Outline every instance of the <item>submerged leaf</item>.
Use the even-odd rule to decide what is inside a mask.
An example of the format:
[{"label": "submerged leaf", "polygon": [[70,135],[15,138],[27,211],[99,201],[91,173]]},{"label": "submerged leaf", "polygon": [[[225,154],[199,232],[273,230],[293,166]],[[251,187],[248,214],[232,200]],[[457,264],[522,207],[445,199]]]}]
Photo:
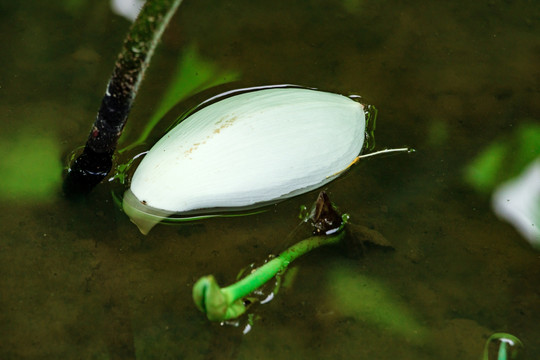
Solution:
[{"label": "submerged leaf", "polygon": [[54,198],[58,187],[61,182],[62,164],[60,160],[60,150],[56,139],[29,132],[12,139],[5,139],[0,142],[0,153],[2,153],[2,160],[0,164],[0,200],[32,201],[32,202],[49,200]]},{"label": "submerged leaf", "polygon": [[349,223],[347,229],[348,227],[348,234],[349,242],[360,244],[362,246],[366,245],[370,245],[388,249],[389,250],[393,250],[394,248],[392,244],[379,232],[362,225],[352,224],[354,223]]},{"label": "submerged leaf", "polygon": [[422,342],[425,334],[425,330],[404,303],[400,299],[399,294],[395,294],[383,283],[346,267],[340,266],[332,270],[328,275],[329,299],[333,307],[344,316],[351,316],[359,320],[370,323],[382,330],[401,336],[411,341]]},{"label": "submerged leaf", "polygon": [[488,146],[469,163],[465,169],[464,176],[465,181],[479,192],[488,193],[492,191],[496,186],[509,179],[518,175],[531,163],[540,155],[540,126],[536,123],[524,123],[513,132],[495,141]]},{"label": "submerged leaf", "polygon": [[182,56],[174,73],[172,74],[170,82],[156,110],[146,124],[138,139],[126,148],[121,150],[122,152],[144,143],[153,129],[166,113],[172,109],[179,102],[189,97],[206,89],[222,84],[238,80],[240,76],[240,72],[221,68],[218,64],[201,57],[195,44],[191,44],[182,54]]}]

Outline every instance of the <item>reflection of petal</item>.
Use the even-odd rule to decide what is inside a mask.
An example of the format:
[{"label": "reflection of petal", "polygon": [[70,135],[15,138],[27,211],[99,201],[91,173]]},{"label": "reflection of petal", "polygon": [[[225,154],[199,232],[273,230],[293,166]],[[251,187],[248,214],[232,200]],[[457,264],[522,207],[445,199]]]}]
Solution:
[{"label": "reflection of petal", "polygon": [[495,213],[500,217],[509,222],[535,247],[540,248],[540,231],[538,221],[540,217],[540,158],[537,158],[520,176],[498,187],[493,195],[492,202],[492,206]]},{"label": "reflection of petal", "polygon": [[144,3],[144,0],[111,0],[111,7],[112,11],[116,14],[124,17],[128,19],[133,22],[137,16]]}]

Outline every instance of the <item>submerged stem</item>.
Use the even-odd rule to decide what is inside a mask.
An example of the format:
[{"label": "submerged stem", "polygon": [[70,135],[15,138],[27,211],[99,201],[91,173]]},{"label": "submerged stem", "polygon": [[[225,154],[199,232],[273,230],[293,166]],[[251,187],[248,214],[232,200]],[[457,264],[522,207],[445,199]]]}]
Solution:
[{"label": "submerged stem", "polygon": [[181,2],[181,0],[147,0],[139,15],[133,24],[124,41],[123,47],[118,57],[95,121],[91,130],[82,154],[71,164],[64,182],[64,192],[69,196],[86,194],[92,190],[99,182],[105,178],[112,168],[112,158],[119,138],[125,125],[138,89],[151,58],[164,30]]}]

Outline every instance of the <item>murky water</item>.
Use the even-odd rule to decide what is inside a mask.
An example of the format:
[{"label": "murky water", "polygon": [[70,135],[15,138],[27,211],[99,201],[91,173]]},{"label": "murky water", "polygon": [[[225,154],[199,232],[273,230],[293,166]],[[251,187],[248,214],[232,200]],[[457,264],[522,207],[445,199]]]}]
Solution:
[{"label": "murky water", "polygon": [[[245,320],[237,327],[210,323],[191,303],[191,286],[201,276],[213,273],[222,285],[233,282],[239,270],[277,250],[297,224],[299,206],[314,202],[317,192],[291,199],[258,216],[207,220],[183,226],[158,226],[145,238],[114,205],[110,192],[119,186],[103,183],[85,201],[70,203],[60,195],[61,171],[67,155],[83,143],[96,112],[118,49],[129,23],[111,13],[106,2],[78,1],[49,2],[0,2],[0,40],[3,45],[0,72],[1,225],[0,246],[0,359],[42,358],[237,359],[308,358],[369,359],[479,359],[488,336],[495,332],[508,332],[523,340],[529,360],[540,355],[540,255],[509,225],[497,219],[491,210],[488,196],[476,192],[462,180],[466,166],[487,145],[506,136],[523,124],[540,122],[540,3],[533,1],[394,2],[361,0],[335,1],[231,1],[221,4],[210,1],[185,1],[167,33],[144,82],[125,133],[125,144],[133,141],[159,101],[181,50],[195,43],[202,58],[242,74],[239,86],[284,83],[299,84],[345,94],[359,94],[379,109],[376,138],[378,148],[412,145],[417,153],[368,159],[326,188],[334,202],[356,222],[377,230],[393,244],[396,250],[369,249],[363,258],[352,258],[339,248],[322,249],[299,260],[293,284],[283,287],[272,302],[252,308],[253,329],[244,335]],[[176,109],[179,113],[202,99],[196,96]]]}]

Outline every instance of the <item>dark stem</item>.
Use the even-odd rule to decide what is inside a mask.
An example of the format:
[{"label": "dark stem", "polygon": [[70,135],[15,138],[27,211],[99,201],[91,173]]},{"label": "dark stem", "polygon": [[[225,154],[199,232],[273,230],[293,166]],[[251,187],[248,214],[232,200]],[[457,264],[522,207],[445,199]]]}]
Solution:
[{"label": "dark stem", "polygon": [[112,160],[119,137],[122,133],[138,89],[156,46],[165,28],[182,0],[147,0],[139,15],[133,24],[124,41],[122,50],[119,54],[100,107],[82,154],[71,164],[63,185],[64,193],[68,196],[74,196],[87,194],[100,182],[105,178],[112,168]]}]

